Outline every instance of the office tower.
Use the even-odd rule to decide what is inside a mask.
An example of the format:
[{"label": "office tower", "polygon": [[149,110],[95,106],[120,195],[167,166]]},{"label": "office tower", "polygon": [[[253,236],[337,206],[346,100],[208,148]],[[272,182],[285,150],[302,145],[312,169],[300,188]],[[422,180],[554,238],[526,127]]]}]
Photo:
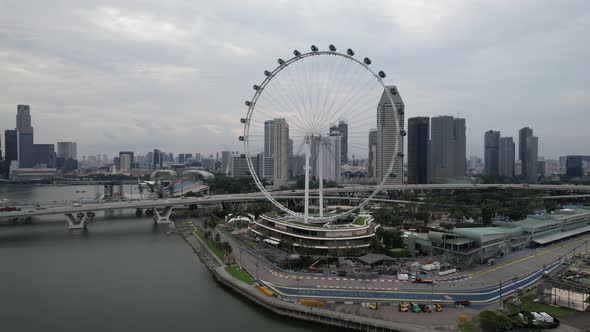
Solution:
[{"label": "office tower", "polygon": [[432,182],[437,183],[444,183],[450,180],[462,179],[465,175],[465,160],[466,140],[465,131],[466,133],[465,119],[458,118],[456,119],[451,116],[439,116],[431,118],[431,142],[430,146],[431,152],[431,174]]},{"label": "office tower", "polygon": [[57,157],[59,158],[63,158],[64,160],[69,159],[77,160],[77,146],[76,142],[57,142]]},{"label": "office tower", "polygon": [[520,160],[516,160],[515,163],[515,168],[514,175],[517,177],[522,176],[522,161]]},{"label": "office tower", "polygon": [[[230,173],[231,177],[238,178],[251,178],[251,175],[248,166],[246,157],[243,155],[232,155],[231,168]],[[252,161],[255,172],[258,173],[258,157],[251,157]]]},{"label": "office tower", "polygon": [[537,172],[538,168],[537,164],[538,156],[538,137],[531,136],[526,138],[526,144],[525,142],[526,149],[526,153],[525,158],[523,164],[523,171],[525,178],[528,183],[536,183],[538,179]]},{"label": "office tower", "polygon": [[131,168],[132,161],[131,160],[131,155],[129,154],[121,154],[119,158],[120,167],[120,171],[129,171]]},{"label": "office tower", "polygon": [[273,120],[266,120],[264,123],[264,157],[271,157],[273,156],[274,146],[273,132],[274,122]]},{"label": "office tower", "polygon": [[[395,158],[394,166],[390,175],[389,179],[385,179],[387,184],[403,184],[403,139],[400,135],[400,131],[404,128],[403,118],[404,110],[404,104],[398,91],[395,86],[387,86],[380,99],[377,109],[377,149],[376,178],[378,182],[381,182],[389,169],[392,159]],[[399,115],[400,123],[397,123],[396,117],[396,113]],[[393,99],[394,105],[391,105],[389,95]],[[394,156],[396,145],[398,154]]]},{"label": "office tower", "polygon": [[0,138],[0,161],[1,161],[3,160],[2,153],[1,136]]},{"label": "office tower", "polygon": [[573,156],[566,156],[566,176],[571,177],[581,177],[584,175],[583,160],[582,156],[577,155]]},{"label": "office tower", "polygon": [[543,178],[545,177],[546,163],[546,161],[544,160],[538,160],[537,163],[537,171],[540,177]]},{"label": "office tower", "polygon": [[183,164],[187,161],[186,154],[180,153],[178,156],[178,162],[179,164]]},{"label": "office tower", "polygon": [[15,130],[5,130],[5,160],[10,163],[12,161],[14,161],[18,159],[18,150],[17,135],[17,131]]},{"label": "office tower", "polygon": [[273,179],[274,187],[277,188],[288,185],[288,168],[289,164],[288,155],[289,133],[289,127],[285,119],[281,118],[273,120],[272,136],[273,158]]},{"label": "office tower", "polygon": [[369,149],[368,158],[368,179],[372,179],[376,177],[377,153],[377,129],[371,129],[369,133],[369,144],[368,151]]},{"label": "office tower", "polygon": [[301,176],[304,176],[305,156],[303,155],[295,155],[291,156],[289,161],[290,165],[290,176],[293,178]]},{"label": "office tower", "polygon": [[499,131],[494,131],[490,130],[485,133],[484,138],[484,174],[488,176],[498,176],[499,172],[499,155],[500,133]]},{"label": "office tower", "polygon": [[195,160],[196,162],[200,162],[202,161],[202,157],[201,153],[195,153]]},{"label": "office tower", "polygon": [[[525,178],[529,177],[528,176],[527,171],[527,162],[526,158],[527,150],[526,146],[528,137],[534,136],[533,135],[533,129],[532,129],[528,127],[525,127],[519,130],[519,154],[518,156],[521,161],[522,165],[522,176]],[[536,173],[535,176],[536,178]]]},{"label": "office tower", "polygon": [[222,163],[221,168],[222,173],[228,174],[231,172],[232,166],[231,164],[232,160],[232,152],[230,151],[222,151],[221,162]]},{"label": "office tower", "polygon": [[515,176],[515,145],[512,137],[502,137],[499,141],[499,154],[498,165],[499,163],[498,175],[501,176],[511,178]]},{"label": "office tower", "polygon": [[408,184],[425,184],[429,183],[429,144],[430,126],[428,117],[416,117],[408,119],[408,160],[407,164]]},{"label": "office tower", "polygon": [[338,132],[340,133],[341,137],[341,149],[340,147],[341,153],[341,164],[348,164],[348,126],[347,122],[343,121],[339,121],[338,126]]},{"label": "office tower", "polygon": [[33,128],[31,125],[30,105],[17,105],[16,125],[17,135],[17,145],[19,168],[30,168],[34,166],[34,161],[33,141],[34,143],[33,134]]},{"label": "office tower", "polygon": [[40,168],[56,168],[56,155],[55,148],[54,144],[34,144],[33,147],[34,162],[34,166]]},{"label": "office tower", "polygon": [[162,167],[163,162],[162,158],[163,156],[162,152],[158,149],[154,149],[153,152],[153,160],[152,169],[156,170],[157,169]]}]

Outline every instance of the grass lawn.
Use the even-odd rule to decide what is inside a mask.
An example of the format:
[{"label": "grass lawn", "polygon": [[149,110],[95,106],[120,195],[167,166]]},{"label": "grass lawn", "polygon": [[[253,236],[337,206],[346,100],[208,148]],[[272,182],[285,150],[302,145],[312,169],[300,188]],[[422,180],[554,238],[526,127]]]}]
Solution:
[{"label": "grass lawn", "polygon": [[354,222],[353,224],[355,225],[366,226],[366,222],[368,218],[369,217],[358,217]]},{"label": "grass lawn", "polygon": [[246,272],[242,270],[237,266],[229,266],[224,269],[228,272],[228,273],[237,279],[248,284],[248,285],[252,285],[255,282],[253,278]]},{"label": "grass lawn", "polygon": [[223,261],[224,259],[224,251],[217,247],[217,246],[213,240],[206,238],[204,234],[201,230],[197,228],[194,232],[199,238],[201,238],[209,248],[219,259]]},{"label": "grass lawn", "polygon": [[520,308],[514,305],[510,304],[507,305],[507,309],[511,312],[524,311],[545,312],[555,317],[559,318],[578,312],[572,309],[548,305],[533,301],[534,297],[532,296],[527,296],[520,299],[523,305]]}]

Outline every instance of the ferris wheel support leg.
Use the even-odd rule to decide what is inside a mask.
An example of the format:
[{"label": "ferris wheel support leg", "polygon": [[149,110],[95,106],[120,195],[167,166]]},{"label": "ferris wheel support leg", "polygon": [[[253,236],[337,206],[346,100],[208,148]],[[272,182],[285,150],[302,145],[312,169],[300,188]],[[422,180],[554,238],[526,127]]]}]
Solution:
[{"label": "ferris wheel support leg", "polygon": [[323,152],[324,146],[321,138],[320,136],[320,140],[319,155],[318,157],[319,161],[318,169],[319,175],[319,217],[323,219]]},{"label": "ferris wheel support leg", "polygon": [[310,159],[310,145],[309,138],[306,138],[305,147],[305,187],[304,210],[304,222],[308,223],[309,217],[309,193]]}]

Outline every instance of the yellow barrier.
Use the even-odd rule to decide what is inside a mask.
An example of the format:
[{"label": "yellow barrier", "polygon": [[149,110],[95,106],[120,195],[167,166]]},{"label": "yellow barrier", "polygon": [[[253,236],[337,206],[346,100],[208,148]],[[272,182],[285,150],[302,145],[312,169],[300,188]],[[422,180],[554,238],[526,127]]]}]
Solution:
[{"label": "yellow barrier", "polygon": [[273,292],[266,287],[262,286],[260,286],[259,289],[268,296],[273,296]]},{"label": "yellow barrier", "polygon": [[301,300],[300,302],[302,305],[319,308],[323,308],[325,307],[325,303],[323,301],[311,300]]}]

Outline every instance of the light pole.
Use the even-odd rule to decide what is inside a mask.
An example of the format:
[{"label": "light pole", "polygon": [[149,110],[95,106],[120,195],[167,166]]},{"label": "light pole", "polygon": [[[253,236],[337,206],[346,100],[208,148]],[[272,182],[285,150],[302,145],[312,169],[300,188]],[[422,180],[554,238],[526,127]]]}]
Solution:
[{"label": "light pole", "polygon": [[259,274],[258,270],[259,266],[258,262],[255,263],[256,267],[256,279],[259,280]]},{"label": "light pole", "polygon": [[433,307],[434,303],[434,281],[431,285],[431,304]]},{"label": "light pole", "polygon": [[300,301],[300,283],[301,277],[297,277],[297,299],[299,303]]}]

